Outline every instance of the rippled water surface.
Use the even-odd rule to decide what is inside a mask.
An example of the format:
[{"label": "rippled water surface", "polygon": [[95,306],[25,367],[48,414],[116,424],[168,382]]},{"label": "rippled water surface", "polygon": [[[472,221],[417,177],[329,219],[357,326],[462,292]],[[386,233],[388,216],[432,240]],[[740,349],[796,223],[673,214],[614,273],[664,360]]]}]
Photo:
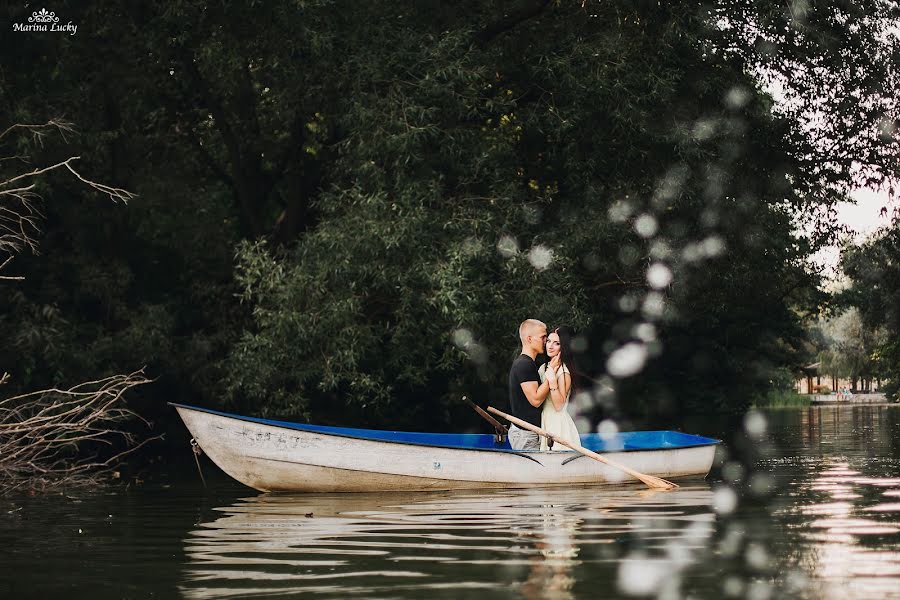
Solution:
[{"label": "rippled water surface", "polygon": [[737,425],[742,434],[712,423],[692,423],[689,431],[727,439],[710,480],[691,482],[672,492],[655,492],[639,486],[411,494],[260,495],[219,478],[206,491],[194,481],[127,491],[111,490],[42,497],[13,497],[0,500],[0,597],[169,598],[359,597],[374,598],[506,598],[654,597],[661,598],[900,598],[900,407],[863,405],[777,410],[754,414]]}]

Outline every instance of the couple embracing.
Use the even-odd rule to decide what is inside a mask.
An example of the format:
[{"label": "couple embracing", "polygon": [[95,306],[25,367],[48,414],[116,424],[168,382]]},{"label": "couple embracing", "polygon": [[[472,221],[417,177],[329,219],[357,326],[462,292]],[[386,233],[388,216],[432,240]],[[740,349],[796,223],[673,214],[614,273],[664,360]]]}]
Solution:
[{"label": "couple embracing", "polygon": [[[539,427],[576,446],[581,446],[579,434],[572,418],[567,411],[567,405],[572,389],[572,374],[567,363],[571,363],[571,335],[565,327],[558,327],[548,334],[547,326],[539,320],[529,319],[520,324],[519,335],[522,345],[521,354],[513,362],[509,375],[509,388],[510,410],[512,415]],[[547,439],[511,424],[508,435],[512,450],[546,451],[550,449]],[[538,355],[546,353],[550,361],[538,368],[536,361]]]}]

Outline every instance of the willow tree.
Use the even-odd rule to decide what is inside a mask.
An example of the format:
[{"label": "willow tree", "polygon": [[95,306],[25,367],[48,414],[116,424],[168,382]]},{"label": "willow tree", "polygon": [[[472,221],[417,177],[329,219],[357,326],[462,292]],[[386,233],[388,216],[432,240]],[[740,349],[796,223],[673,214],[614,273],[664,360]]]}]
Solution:
[{"label": "willow tree", "polygon": [[828,346],[818,355],[821,363],[820,372],[829,374],[834,377],[850,379],[853,391],[858,390],[858,382],[861,382],[861,391],[870,391],[871,380],[883,377],[878,358],[878,348],[884,345],[886,338],[882,329],[868,327],[863,321],[857,308],[852,307],[825,323],[824,330]]},{"label": "willow tree", "polygon": [[842,255],[842,269],[851,281],[851,287],[842,293],[842,301],[858,310],[864,330],[868,332],[880,332],[870,356],[874,364],[876,375],[888,381],[882,388],[893,401],[900,399],[900,310],[897,300],[900,289],[900,219],[895,217],[891,224],[860,245],[848,247]]}]

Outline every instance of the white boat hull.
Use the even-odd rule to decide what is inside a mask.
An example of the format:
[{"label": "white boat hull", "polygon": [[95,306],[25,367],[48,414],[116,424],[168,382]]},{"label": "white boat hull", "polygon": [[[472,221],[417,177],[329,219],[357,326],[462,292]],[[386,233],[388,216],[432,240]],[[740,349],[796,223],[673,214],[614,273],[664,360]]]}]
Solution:
[{"label": "white boat hull", "polygon": [[[226,473],[243,484],[261,491],[334,492],[405,491],[617,484],[638,481],[621,471],[575,452],[514,452],[428,446],[398,442],[354,438],[288,428],[234,418],[181,406],[175,406],[195,440],[212,461]],[[711,469],[716,445],[692,447],[601,453],[605,457],[639,472],[665,478],[704,477]]]}]

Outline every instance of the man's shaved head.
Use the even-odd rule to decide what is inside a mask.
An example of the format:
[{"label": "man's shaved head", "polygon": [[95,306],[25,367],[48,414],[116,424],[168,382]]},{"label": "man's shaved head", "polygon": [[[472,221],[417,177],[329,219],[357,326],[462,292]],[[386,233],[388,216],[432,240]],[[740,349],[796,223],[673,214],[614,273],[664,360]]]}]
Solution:
[{"label": "man's shaved head", "polygon": [[[527,319],[520,324],[519,329],[519,336],[523,346],[526,342],[527,336],[542,328],[546,331],[546,324],[539,320],[533,319]],[[537,335],[540,335],[539,331]]]}]

